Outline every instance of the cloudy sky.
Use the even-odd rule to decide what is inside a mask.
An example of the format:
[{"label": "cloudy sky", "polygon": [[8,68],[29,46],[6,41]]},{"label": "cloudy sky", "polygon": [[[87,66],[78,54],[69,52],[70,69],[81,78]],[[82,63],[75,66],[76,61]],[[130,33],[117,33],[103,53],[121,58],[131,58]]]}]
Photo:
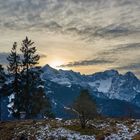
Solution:
[{"label": "cloudy sky", "polygon": [[0,63],[6,65],[6,58],[12,46],[13,42],[17,41],[20,48],[22,40],[27,36],[35,42],[38,49],[38,52],[41,56],[40,65],[49,64],[54,67],[65,69],[71,69],[83,73],[87,74],[99,71],[103,71],[107,69],[116,69],[123,73],[127,71],[132,71],[140,77],[140,0],[0,0]]}]

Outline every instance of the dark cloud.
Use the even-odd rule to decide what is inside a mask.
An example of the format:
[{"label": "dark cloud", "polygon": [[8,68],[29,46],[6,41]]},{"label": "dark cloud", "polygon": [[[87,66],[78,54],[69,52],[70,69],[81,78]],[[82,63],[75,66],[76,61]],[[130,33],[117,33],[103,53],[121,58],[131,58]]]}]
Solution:
[{"label": "dark cloud", "polygon": [[[67,1],[65,0],[52,0],[54,1],[46,0],[8,0],[6,1],[0,1],[0,27],[2,27],[17,30],[29,29],[34,30],[42,30],[47,28],[48,30],[55,31],[75,32],[80,35],[84,35],[86,39],[87,38],[94,39],[94,37],[99,37],[110,38],[114,37],[125,36],[133,33],[140,32],[139,20],[140,4],[139,0],[117,0],[119,1],[113,0],[74,0]],[[110,20],[110,23],[107,21]]]},{"label": "dark cloud", "polygon": [[132,70],[139,70],[140,68],[140,63],[132,63],[127,65],[115,67],[116,69],[121,70],[129,71]]},{"label": "dark cloud", "polygon": [[115,62],[112,60],[96,59],[91,59],[93,60],[84,60],[80,61],[70,62],[67,64],[61,65],[58,67],[72,67],[85,66],[94,65],[98,65],[101,64],[99,65],[104,64],[110,64]]},{"label": "dark cloud", "polygon": [[48,56],[44,54],[41,54],[40,52],[39,56],[40,54],[40,58],[46,58]]},{"label": "dark cloud", "polygon": [[[73,29],[75,28],[71,29],[71,31],[76,31],[75,32],[78,34],[85,36],[85,38],[89,38],[89,40],[95,40],[97,38],[103,38],[107,39],[120,38],[125,37],[129,35],[138,34],[140,34],[140,28],[138,29],[134,27],[134,26],[130,28],[129,26],[127,27],[119,25],[120,26],[112,25],[112,24],[105,27],[98,26],[94,27],[87,27],[81,30],[75,29],[75,30]],[[70,32],[70,28],[69,30]]]},{"label": "dark cloud", "polygon": [[[116,64],[117,67],[116,68],[120,70],[124,70],[126,68],[126,70],[132,69],[136,69],[139,65],[140,66],[139,64],[135,64],[135,63],[129,65],[129,63],[126,67],[125,65],[122,59],[120,62],[120,58],[115,54],[119,54],[119,55],[124,52],[129,52],[133,50],[135,50],[140,51],[140,43],[131,43],[129,44],[123,44],[117,45],[112,47],[112,49],[105,51],[107,50],[104,50],[94,55],[98,58],[95,59],[87,60],[72,62],[71,62],[67,64],[62,65],[59,67],[73,67],[93,65],[99,65],[112,64]],[[123,66],[124,65],[124,67],[122,66],[117,66],[120,65],[121,62]],[[137,62],[137,58],[135,58],[136,63]]]},{"label": "dark cloud", "polygon": [[[91,54],[88,56],[83,56],[91,59],[78,62],[73,62],[66,64],[70,67],[74,66],[99,65],[110,64],[115,63],[118,68],[121,62],[125,67],[125,63],[123,60],[122,55],[124,55],[133,51],[133,54],[127,57],[132,59],[137,62],[139,61],[137,57],[134,53],[134,49],[138,52],[140,51],[140,42],[138,42],[138,38],[140,35],[140,0],[0,0],[0,30],[6,34],[6,31],[10,30],[27,32],[34,31],[39,33],[43,31],[43,33],[49,32],[68,34],[72,35],[74,39],[77,37],[83,40],[92,41],[93,51],[93,55]],[[6,53],[0,53],[0,62],[6,64]],[[98,59],[92,59],[92,56],[96,57]],[[46,55],[41,55],[41,57],[46,57]],[[121,61],[117,64],[117,60]],[[88,43],[86,48],[89,48]],[[113,45],[115,44],[121,44],[119,45]],[[98,49],[94,52],[94,49]],[[129,44],[123,44],[128,43]]]},{"label": "dark cloud", "polygon": [[117,56],[114,54],[119,54],[125,52],[129,51],[128,52],[135,50],[140,51],[140,43],[138,42],[139,43],[135,43],[123,44],[115,45],[110,49],[106,51],[106,50],[99,53],[97,54],[102,56],[105,57],[107,56],[110,57],[113,56],[111,57],[115,56],[113,57]]},{"label": "dark cloud", "polygon": [[131,28],[121,26],[120,24],[119,26],[113,25],[108,25],[108,26],[101,28],[96,31],[95,30],[94,36],[108,38],[118,37],[125,36],[129,34],[129,35],[133,33],[137,32],[134,28],[134,27],[130,29]]},{"label": "dark cloud", "polygon": [[125,51],[130,50],[128,51],[133,50],[137,50],[135,49],[139,50],[140,48],[140,43],[128,43],[130,44],[126,44],[118,45],[117,48],[112,50],[113,52],[118,51]]},{"label": "dark cloud", "polygon": [[126,26],[126,27],[122,25],[117,26],[114,24],[113,26],[112,24],[104,27],[98,26],[92,27],[88,26],[90,27],[85,27],[81,29],[79,29],[75,27],[68,28],[67,31],[70,32],[77,33],[75,34],[81,35],[85,37],[85,39],[88,38],[90,40],[95,40],[95,38],[103,38],[110,39],[120,37],[124,37],[128,35],[139,33],[140,35],[140,28],[135,28],[134,26],[132,27]]}]

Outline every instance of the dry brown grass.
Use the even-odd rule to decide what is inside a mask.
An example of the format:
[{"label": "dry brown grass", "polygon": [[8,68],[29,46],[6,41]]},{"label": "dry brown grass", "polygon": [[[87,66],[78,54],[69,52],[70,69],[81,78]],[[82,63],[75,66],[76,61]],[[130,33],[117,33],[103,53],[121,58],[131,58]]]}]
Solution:
[{"label": "dry brown grass", "polygon": [[[80,125],[78,122],[78,120],[72,120],[72,122],[70,125],[65,122],[65,121],[47,120],[42,120],[36,121],[32,120],[22,121],[18,121],[0,122],[0,140],[11,140],[13,137],[14,139],[16,134],[17,138],[16,140],[19,140],[19,138],[21,134],[25,134],[27,137],[30,132],[30,140],[36,140],[35,137],[35,136],[37,132],[40,128],[42,126],[50,125],[50,129],[59,128],[59,127],[63,127],[67,129],[81,133],[83,135],[95,135],[97,140],[101,140],[106,136],[110,135],[112,133],[117,133],[119,129],[116,127],[116,123],[122,123],[128,126],[131,132],[131,128],[133,131],[132,124],[135,122],[132,120],[125,120],[123,121],[115,119],[111,119],[105,118],[107,119],[97,119],[90,121],[92,122],[88,125],[86,129],[81,129]],[[140,133],[133,137],[133,140],[140,140]],[[98,126],[101,124],[105,124],[103,123],[108,124],[104,127],[95,127]],[[93,125],[89,125],[94,123],[94,127]]]},{"label": "dry brown grass", "polygon": [[136,134],[133,138],[133,140],[140,140],[140,133]]},{"label": "dry brown grass", "polygon": [[[40,124],[36,124],[38,123],[37,121],[29,120],[27,121],[14,121],[4,122],[0,122],[0,140],[12,140],[10,139],[14,138],[15,132],[16,130],[16,133],[21,132],[23,130],[28,130],[30,126],[34,126],[35,127],[37,125],[43,125],[44,121],[40,121],[39,120]],[[35,133],[33,129],[32,133]]]},{"label": "dry brown grass", "polygon": [[0,125],[0,136],[1,140],[11,140],[14,136],[14,128],[16,127],[15,123],[7,122],[1,122]]}]

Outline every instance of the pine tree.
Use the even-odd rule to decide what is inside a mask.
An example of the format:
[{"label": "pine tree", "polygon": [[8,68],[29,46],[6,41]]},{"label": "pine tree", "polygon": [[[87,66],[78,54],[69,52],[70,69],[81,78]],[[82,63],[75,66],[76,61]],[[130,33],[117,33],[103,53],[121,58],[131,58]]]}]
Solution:
[{"label": "pine tree", "polygon": [[29,116],[30,112],[30,104],[31,96],[30,91],[31,93],[32,80],[33,80],[31,76],[32,76],[33,72],[32,74],[31,68],[37,64],[38,64],[39,58],[40,58],[39,55],[34,54],[36,53],[36,48],[32,45],[34,45],[34,42],[33,42],[26,37],[25,40],[22,41],[22,45],[21,49],[20,49],[23,55],[22,64],[23,69],[22,74],[23,76],[22,77],[25,84],[24,83],[23,99],[23,111],[25,111],[27,116]]},{"label": "pine tree", "polygon": [[6,80],[6,75],[4,71],[4,69],[0,63],[0,121],[2,118],[2,103],[3,91],[3,87]]},{"label": "pine tree", "polygon": [[22,110],[26,112],[26,117],[28,118],[32,118],[34,115],[35,117],[41,113],[42,114],[46,113],[46,109],[50,109],[49,101],[47,97],[46,96],[42,80],[41,81],[40,74],[41,74],[39,68],[34,67],[38,64],[38,62],[40,58],[41,57],[37,54],[36,53],[36,47],[32,46],[34,45],[34,42],[33,42],[26,37],[26,38],[27,39],[23,40],[21,49],[20,49],[23,55],[22,64],[23,69],[22,72],[22,81],[24,85],[22,92],[22,100],[21,104]]},{"label": "pine tree", "polygon": [[11,105],[9,105],[9,110],[12,114],[15,117],[19,118],[21,113],[25,112],[26,114],[26,118],[30,118],[42,116],[53,117],[53,115],[51,111],[51,105],[48,98],[45,93],[44,83],[40,77],[41,73],[40,67],[35,67],[35,65],[39,63],[38,62],[40,57],[36,52],[36,47],[33,46],[34,42],[33,42],[26,37],[26,39],[22,41],[22,46],[20,50],[22,54],[22,59],[20,59],[20,57],[17,53],[17,43],[14,43],[10,54],[7,59],[9,63],[8,70],[10,74],[10,79],[12,79],[10,83],[7,87],[8,87],[8,96],[10,95],[14,95],[14,98],[10,101]]},{"label": "pine tree", "polygon": [[21,66],[20,57],[17,53],[17,44],[16,41],[13,45],[11,52],[8,57],[7,59],[9,63],[8,68],[8,70],[11,76],[12,76],[12,80],[11,85],[9,91],[12,95],[13,93],[14,99],[9,102],[13,102],[13,107],[12,105],[9,109],[12,113],[14,117],[19,117],[19,113],[20,107],[19,109],[20,98],[19,100],[21,92],[20,87],[21,89],[20,85],[21,87],[20,83],[21,85],[20,72]]}]

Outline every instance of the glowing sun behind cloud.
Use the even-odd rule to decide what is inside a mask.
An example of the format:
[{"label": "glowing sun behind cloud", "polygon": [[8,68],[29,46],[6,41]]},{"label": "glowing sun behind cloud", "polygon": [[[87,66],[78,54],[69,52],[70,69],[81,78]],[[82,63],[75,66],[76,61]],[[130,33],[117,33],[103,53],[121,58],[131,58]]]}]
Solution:
[{"label": "glowing sun behind cloud", "polygon": [[50,61],[49,65],[54,68],[56,69],[60,69],[61,68],[57,66],[59,66],[65,63],[64,62],[64,61],[60,59],[53,59],[55,60]]},{"label": "glowing sun behind cloud", "polygon": [[[95,72],[101,71],[105,71],[107,69],[114,69],[118,70],[123,73],[129,71],[131,71],[140,76],[140,67],[139,63],[140,57],[139,53],[140,51],[140,42],[139,38],[140,34],[140,0],[20,0],[22,1],[14,0],[0,0],[0,21],[1,19],[0,28],[0,61],[3,65],[7,65],[7,61],[6,58],[9,53],[12,45],[15,40],[20,48],[21,41],[27,36],[34,42],[41,57],[40,61],[38,65],[40,66],[44,66],[48,64],[54,68],[58,69],[79,71],[84,74],[91,74]],[[66,66],[64,67],[57,67],[60,65]]]}]

